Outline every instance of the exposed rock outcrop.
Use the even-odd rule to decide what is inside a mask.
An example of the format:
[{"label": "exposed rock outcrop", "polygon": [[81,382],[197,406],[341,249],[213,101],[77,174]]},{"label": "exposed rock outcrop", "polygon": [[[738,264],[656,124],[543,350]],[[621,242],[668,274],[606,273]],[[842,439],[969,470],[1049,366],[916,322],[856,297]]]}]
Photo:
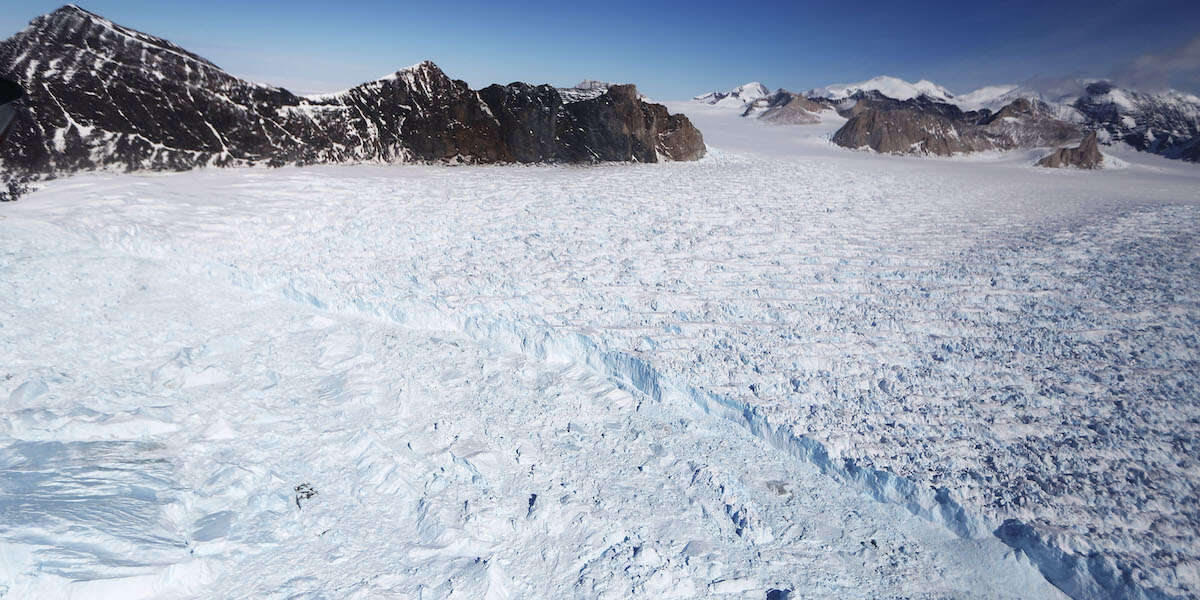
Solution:
[{"label": "exposed rock outcrop", "polygon": [[691,160],[705,154],[702,138],[685,116],[667,114],[666,108],[641,101],[633,86],[599,87],[586,99],[566,103],[554,87],[517,84],[490,87],[478,93],[427,61],[337,94],[303,97],[281,88],[255,84],[233,77],[212,63],[165,40],[125,28],[71,4],[33,20],[27,28],[0,44],[0,74],[20,82],[29,92],[0,157],[2,170],[45,176],[88,169],[179,170],[207,166],[304,164],[355,161],[445,161],[490,162]]},{"label": "exposed rock outcrop", "polygon": [[967,123],[952,120],[940,115],[925,113],[912,109],[902,109],[893,111],[873,110],[865,111],[853,117],[833,135],[834,143],[849,148],[868,148],[880,153],[949,155],[995,148],[990,141]]},{"label": "exposed rock outcrop", "polygon": [[683,115],[671,115],[663,105],[642,103],[633,85],[616,85],[609,88],[605,94],[592,100],[572,103],[564,107],[573,120],[568,123],[574,126],[563,135],[563,143],[573,160],[630,160],[653,162],[658,153],[671,160],[696,160],[704,154],[702,136]]},{"label": "exposed rock outcrop", "polygon": [[674,161],[689,161],[698,160],[704,156],[706,149],[701,132],[690,123],[686,116],[668,112],[665,106],[658,104],[643,104],[643,109],[647,116],[653,123],[651,130],[655,132],[655,143],[659,156]]},{"label": "exposed rock outcrop", "polygon": [[1041,159],[1036,164],[1043,167],[1056,168],[1074,167],[1084,169],[1094,169],[1101,168],[1103,164],[1103,155],[1099,152],[1097,132],[1093,131],[1087,135],[1076,148],[1061,148]]},{"label": "exposed rock outcrop", "polygon": [[957,107],[922,96],[908,100],[895,100],[875,91],[857,93],[837,105],[838,112],[849,121],[833,135],[833,142],[847,148],[867,148],[882,153],[947,155],[995,148],[977,124],[980,119],[989,116],[973,112],[965,113]]},{"label": "exposed rock outcrop", "polygon": [[608,85],[601,93],[587,100],[563,103],[557,90],[551,87],[515,83],[505,86],[493,85],[478,92],[489,111],[499,123],[504,144],[511,152],[511,159],[521,162],[578,162],[632,160],[642,162],[655,162],[659,160],[696,160],[704,155],[703,137],[683,115],[670,115],[663,105],[643,103],[634,85]]},{"label": "exposed rock outcrop", "polygon": [[850,120],[832,136],[836,144],[851,148],[868,148],[883,153],[949,155],[990,150],[1003,150],[1060,145],[1080,136],[1079,126],[1056,119],[1043,107],[1024,99],[1018,99],[994,114],[987,110],[964,112],[956,106],[923,96],[907,100],[896,100],[875,92],[860,92],[838,106],[839,113]]}]

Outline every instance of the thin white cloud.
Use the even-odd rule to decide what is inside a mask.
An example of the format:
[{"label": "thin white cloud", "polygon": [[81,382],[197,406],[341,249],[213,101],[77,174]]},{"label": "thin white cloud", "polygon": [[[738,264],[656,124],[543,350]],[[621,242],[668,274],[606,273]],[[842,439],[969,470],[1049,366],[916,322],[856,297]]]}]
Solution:
[{"label": "thin white cloud", "polygon": [[1116,82],[1136,89],[1155,90],[1166,88],[1179,83],[1200,84],[1200,34],[1189,41],[1179,46],[1160,53],[1150,53],[1144,54],[1117,68],[1112,76]]}]

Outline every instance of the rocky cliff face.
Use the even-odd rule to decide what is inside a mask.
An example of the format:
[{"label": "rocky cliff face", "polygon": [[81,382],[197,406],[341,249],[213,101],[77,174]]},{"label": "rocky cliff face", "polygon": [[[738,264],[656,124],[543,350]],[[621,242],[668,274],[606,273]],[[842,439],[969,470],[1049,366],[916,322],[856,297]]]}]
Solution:
[{"label": "rocky cliff face", "polygon": [[[596,98],[601,95],[616,84],[609,82],[594,80],[584,80],[572,87],[564,88],[556,88],[562,98],[564,103],[568,103]],[[649,101],[646,96],[639,94],[638,99],[645,101]]]},{"label": "rocky cliff face", "polygon": [[1072,167],[1086,169],[1094,169],[1101,168],[1103,164],[1103,156],[1099,151],[1097,134],[1093,131],[1087,135],[1078,147],[1072,148],[1062,148],[1036,162],[1037,166],[1056,168]]},{"label": "rocky cliff face", "polygon": [[702,137],[685,117],[667,114],[665,108],[642,101],[631,85],[602,89],[586,99],[566,103],[554,87],[518,84],[475,91],[462,82],[450,78],[428,61],[338,94],[304,98],[280,88],[255,84],[233,77],[210,62],[167,41],[123,27],[77,7],[68,6],[33,20],[27,28],[0,44],[0,75],[16,80],[29,91],[0,159],[5,171],[50,175],[89,169],[178,170],[207,166],[303,164],[354,161],[437,161],[504,162],[631,160],[647,162],[696,159],[705,153]]},{"label": "rocky cliff face", "polygon": [[635,87],[631,85],[616,85],[609,88],[605,94],[592,100],[566,104],[565,109],[570,118],[565,122],[566,129],[561,139],[569,160],[577,161],[594,160],[629,160],[621,157],[628,156],[637,161],[653,162],[656,154],[670,160],[696,160],[704,154],[702,136],[683,115],[669,113],[663,105],[642,102]]},{"label": "rocky cliff face", "polygon": [[896,100],[872,91],[858,93],[838,106],[839,113],[850,120],[834,134],[833,141],[839,145],[851,148],[867,148],[883,153],[949,155],[990,150],[1003,150],[1060,145],[1079,138],[1082,134],[1079,126],[1056,119],[1047,108],[1025,99],[1018,99],[995,113],[987,110],[965,112],[954,105],[923,96],[907,100]]},{"label": "rocky cliff face", "polygon": [[569,162],[622,161],[655,162],[659,160],[695,160],[703,156],[705,151],[702,136],[683,115],[670,115],[664,106],[642,101],[635,86],[609,84],[589,99],[564,103],[558,90],[551,87],[514,83],[506,86],[494,85],[479,91],[479,95],[488,111],[499,124],[503,144],[512,154],[510,160],[521,162]]}]

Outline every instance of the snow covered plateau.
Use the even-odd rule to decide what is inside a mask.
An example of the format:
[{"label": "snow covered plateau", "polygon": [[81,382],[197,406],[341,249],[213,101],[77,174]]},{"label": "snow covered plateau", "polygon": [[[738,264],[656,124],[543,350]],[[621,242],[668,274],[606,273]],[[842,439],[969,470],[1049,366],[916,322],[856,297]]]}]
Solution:
[{"label": "snow covered plateau", "polygon": [[1200,172],[1195,165],[1113,147],[1115,168],[1097,172],[1037,169],[1029,152],[920,159],[842,150],[827,140],[839,123],[771,128],[721,106],[675,103],[703,131],[710,153],[700,162],[582,166],[343,166],[213,169],[173,174],[85,174],[53,180],[0,213],[0,598],[910,598],[1196,598],[1200,588]]}]

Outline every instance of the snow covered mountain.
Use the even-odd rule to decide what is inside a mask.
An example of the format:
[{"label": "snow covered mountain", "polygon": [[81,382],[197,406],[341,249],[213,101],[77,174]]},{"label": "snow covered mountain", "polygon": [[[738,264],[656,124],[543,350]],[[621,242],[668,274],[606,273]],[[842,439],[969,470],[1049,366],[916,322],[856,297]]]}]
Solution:
[{"label": "snow covered mountain", "polygon": [[1107,132],[1112,141],[1121,141],[1138,150],[1194,162],[1200,161],[1200,97],[1172,90],[1156,93],[1143,93],[1114,86],[1110,83],[1101,81],[1087,84],[1084,94],[1070,105],[1084,116],[1089,126]]},{"label": "snow covered mountain", "polygon": [[1107,143],[1124,142],[1137,150],[1197,162],[1200,151],[1200,97],[1173,90],[1143,92],[1117,86],[1110,82],[1101,80],[1061,80],[1050,85],[990,86],[955,98],[951,101],[964,110],[997,110],[1018,99],[1027,99],[1046,106],[1061,120],[1082,124],[1087,128],[1104,132]]},{"label": "snow covered mountain", "polygon": [[934,100],[948,102],[955,98],[953,94],[944,88],[927,80],[923,80],[913,83],[891,76],[878,76],[866,81],[849,84],[836,84],[810,90],[805,96],[841,100],[850,98],[861,92],[878,92],[883,95],[898,100],[909,100],[924,95]]},{"label": "snow covered mountain", "polygon": [[1025,99],[1040,105],[1061,120],[1080,124],[1088,129],[1102,131],[1108,143],[1123,142],[1138,150],[1194,162],[1200,159],[1200,97],[1173,90],[1142,92],[1117,86],[1110,82],[1101,80],[1061,80],[1049,85],[1021,85],[988,86],[967,94],[954,97],[951,102],[964,110],[985,110],[997,111],[1019,99]]},{"label": "snow covered mountain", "polygon": [[760,99],[768,96],[771,92],[760,82],[750,82],[735,89],[724,92],[710,92],[697,96],[693,100],[702,103],[717,106],[741,109],[745,109],[748,105]]},{"label": "snow covered mountain", "polygon": [[702,137],[684,116],[668,114],[664,107],[642,102],[633,86],[609,86],[582,100],[565,99],[552,87],[516,83],[474,91],[427,61],[337,94],[303,97],[280,88],[251,83],[232,76],[209,61],[166,40],[128,29],[71,4],[34,19],[25,29],[0,44],[0,74],[18,81],[30,92],[0,160],[6,170],[46,175],[92,169],[179,170],[205,166],[302,164],[355,161],[582,162],[612,160],[647,162],[696,159],[704,153]]},{"label": "snow covered mountain", "polygon": [[1012,84],[1003,84],[982,87],[969,93],[957,95],[950,99],[952,103],[967,111],[987,108],[991,110],[997,110],[1022,95],[1018,94],[1019,86]]}]

